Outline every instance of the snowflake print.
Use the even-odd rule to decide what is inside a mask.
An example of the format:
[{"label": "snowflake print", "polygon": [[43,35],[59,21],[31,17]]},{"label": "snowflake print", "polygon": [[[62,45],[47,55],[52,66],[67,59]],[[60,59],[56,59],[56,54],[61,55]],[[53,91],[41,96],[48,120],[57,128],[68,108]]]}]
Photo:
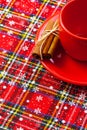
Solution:
[{"label": "snowflake print", "polygon": [[24,46],[22,49],[24,50],[22,51],[27,51],[28,50],[28,46]]},{"label": "snowflake print", "polygon": [[85,93],[81,93],[79,97],[79,99],[84,100],[85,100],[86,96]]},{"label": "snowflake print", "polygon": [[33,111],[37,114],[41,113],[41,109],[39,108],[37,108]]},{"label": "snowflake print", "polygon": [[15,23],[13,20],[11,21],[9,21],[10,26],[14,25]]},{"label": "snowflake print", "polygon": [[43,100],[43,97],[40,95],[36,97],[36,100],[39,102]]}]

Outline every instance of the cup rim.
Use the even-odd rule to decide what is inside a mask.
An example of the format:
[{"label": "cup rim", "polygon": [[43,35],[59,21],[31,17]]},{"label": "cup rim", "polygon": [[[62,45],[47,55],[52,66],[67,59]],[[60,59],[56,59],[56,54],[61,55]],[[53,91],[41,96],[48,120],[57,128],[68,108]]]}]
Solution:
[{"label": "cup rim", "polygon": [[67,9],[67,5],[68,6],[73,2],[77,0],[72,0],[70,1],[61,9],[60,16],[60,23],[63,28],[67,33],[76,38],[83,40],[87,40],[87,38],[85,37],[79,36],[75,34],[68,30],[66,26],[64,24],[62,18],[63,12],[65,9],[66,7]]}]

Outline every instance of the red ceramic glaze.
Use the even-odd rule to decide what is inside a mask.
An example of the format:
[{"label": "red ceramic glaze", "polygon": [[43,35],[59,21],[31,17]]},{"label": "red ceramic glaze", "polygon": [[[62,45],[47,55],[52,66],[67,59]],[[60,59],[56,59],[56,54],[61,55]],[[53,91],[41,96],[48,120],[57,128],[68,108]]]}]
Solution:
[{"label": "red ceramic glaze", "polygon": [[[43,60],[42,63],[47,70],[49,71],[55,76],[59,79],[64,81],[78,85],[85,86],[87,85],[87,61],[83,62],[82,60],[82,62],[77,60],[75,60],[65,53],[64,49],[62,48],[61,44],[59,44],[56,50],[53,60]],[[38,31],[37,35],[36,36],[36,42],[40,37],[41,35],[44,30],[45,27],[47,23],[50,19],[54,20],[59,18],[59,14],[60,13],[56,14],[55,15],[50,17],[46,20]]]},{"label": "red ceramic glaze", "polygon": [[59,18],[60,26],[60,34],[59,32],[61,43],[66,52],[71,56],[76,59],[85,61],[86,60],[87,62],[87,0],[72,0],[66,4],[62,9],[60,13],[60,20]]}]

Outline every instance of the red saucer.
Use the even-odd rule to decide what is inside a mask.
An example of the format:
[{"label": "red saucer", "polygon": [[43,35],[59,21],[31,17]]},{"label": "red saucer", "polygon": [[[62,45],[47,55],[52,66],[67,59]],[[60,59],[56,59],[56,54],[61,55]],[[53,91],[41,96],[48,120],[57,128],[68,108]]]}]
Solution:
[{"label": "red saucer", "polygon": [[[43,60],[42,63],[47,70],[49,71],[55,76],[59,79],[70,83],[78,85],[85,86],[87,85],[87,62],[81,62],[73,59],[69,56],[66,54],[61,45],[60,43],[56,51],[53,59],[51,60]],[[59,16],[58,15],[60,14],[55,14],[55,15],[48,18],[41,27],[38,32],[36,36],[36,40],[39,40],[37,39],[41,37],[40,36],[44,30],[45,27],[48,21],[52,19],[53,20],[55,21],[56,18],[57,20]]]}]

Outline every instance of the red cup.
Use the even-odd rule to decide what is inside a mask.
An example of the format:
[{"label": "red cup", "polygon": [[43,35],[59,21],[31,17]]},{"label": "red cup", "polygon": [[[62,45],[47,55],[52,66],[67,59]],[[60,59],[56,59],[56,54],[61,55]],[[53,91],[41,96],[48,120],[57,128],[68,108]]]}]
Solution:
[{"label": "red cup", "polygon": [[60,29],[59,34],[61,43],[63,47],[68,54],[75,59],[82,61],[87,61],[87,0],[72,0],[66,4],[62,9],[60,13],[59,24],[60,22],[59,27],[59,31]]}]

